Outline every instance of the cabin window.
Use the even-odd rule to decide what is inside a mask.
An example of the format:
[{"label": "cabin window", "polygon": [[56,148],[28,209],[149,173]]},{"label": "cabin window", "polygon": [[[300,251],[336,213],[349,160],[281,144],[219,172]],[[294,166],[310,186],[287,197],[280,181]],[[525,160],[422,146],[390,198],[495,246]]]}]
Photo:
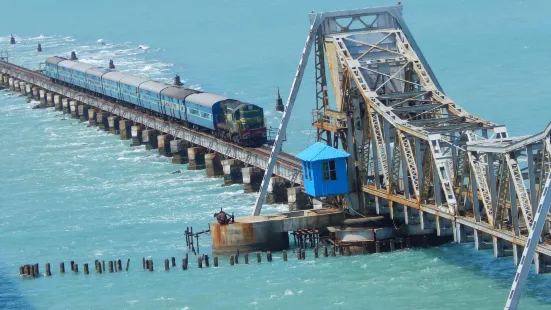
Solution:
[{"label": "cabin window", "polygon": [[312,179],[312,173],[311,162],[306,162],[305,165],[306,179],[311,181]]},{"label": "cabin window", "polygon": [[322,164],[324,180],[326,181],[330,181],[337,180],[336,168],[336,164],[335,160],[327,160],[329,161],[324,161]]}]

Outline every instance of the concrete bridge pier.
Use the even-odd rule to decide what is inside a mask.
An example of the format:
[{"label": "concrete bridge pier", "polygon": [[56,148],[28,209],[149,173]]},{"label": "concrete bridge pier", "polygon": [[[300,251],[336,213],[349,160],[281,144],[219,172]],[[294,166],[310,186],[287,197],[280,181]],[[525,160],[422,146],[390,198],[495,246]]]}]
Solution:
[{"label": "concrete bridge pier", "polygon": [[211,153],[205,154],[205,164],[206,172],[208,177],[221,177],[224,175],[224,171],[220,158],[220,154],[213,152],[215,153]]},{"label": "concrete bridge pier", "polygon": [[61,106],[63,114],[69,114],[70,112],[69,103],[69,99],[67,98],[62,98],[61,101]]},{"label": "concrete bridge pier", "polygon": [[167,157],[173,156],[172,155],[170,148],[170,141],[174,140],[173,136],[166,134],[162,134],[157,136],[157,142],[159,155]]},{"label": "concrete bridge pier", "polygon": [[62,109],[62,97],[60,95],[56,94],[53,98],[54,102],[54,110],[59,111],[63,110]]},{"label": "concrete bridge pier", "polygon": [[22,95],[26,95],[26,82],[22,81],[20,81],[19,84],[19,91]]},{"label": "concrete bridge pier", "polygon": [[301,187],[292,187],[287,189],[289,211],[294,211],[312,209],[313,207],[313,203],[309,196],[301,190]]},{"label": "concrete bridge pier", "polygon": [[513,250],[512,243],[508,241],[492,236],[492,240],[494,253],[494,257],[497,258],[501,257],[512,256],[513,254]]},{"label": "concrete bridge pier", "polygon": [[14,79],[14,91],[16,92],[20,92],[20,81],[16,79]]},{"label": "concrete bridge pier", "polygon": [[54,107],[54,103],[53,98],[54,93],[50,92],[46,92],[46,106],[49,107]]},{"label": "concrete bridge pier", "polygon": [[243,180],[244,188],[244,192],[247,193],[258,192],[260,188],[264,172],[265,171],[257,167],[246,167],[242,169]]},{"label": "concrete bridge pier", "polygon": [[283,178],[278,176],[273,176],[270,180],[268,187],[268,191],[266,197],[265,203],[267,204],[288,203],[288,196],[287,189],[293,185],[287,180]]},{"label": "concrete bridge pier", "polygon": [[131,128],[131,133],[132,141],[130,145],[131,146],[140,146],[142,143],[142,126],[139,124],[135,125],[132,125]]},{"label": "concrete bridge pier", "polygon": [[11,91],[15,90],[14,89],[14,78],[10,77],[8,79],[8,86]]},{"label": "concrete bridge pier", "polygon": [[27,97],[28,98],[32,98],[32,91],[33,85],[29,83],[26,83],[25,86],[25,93]]},{"label": "concrete bridge pier", "polygon": [[142,143],[146,146],[146,150],[156,149],[157,147],[157,137],[159,134],[158,130],[148,129],[142,131]]},{"label": "concrete bridge pier", "polygon": [[452,221],[448,219],[443,217],[437,216],[436,219],[436,228],[437,236],[453,236],[454,228],[453,230],[453,225]]},{"label": "concrete bridge pier", "polygon": [[101,130],[107,131],[109,128],[109,123],[108,121],[109,113],[104,111],[98,111],[96,114],[96,123],[99,127],[100,131]]},{"label": "concrete bridge pier", "polygon": [[244,163],[236,159],[229,159],[225,160],[222,160],[221,163],[223,167],[224,177],[224,186],[227,186],[235,184],[243,184],[243,179],[242,168],[244,167]]},{"label": "concrete bridge pier", "polygon": [[2,86],[6,86],[8,83],[8,77],[10,77],[6,74],[0,73],[0,83]]},{"label": "concrete bridge pier", "polygon": [[478,250],[491,249],[493,248],[493,244],[491,235],[485,233],[475,229],[474,233],[475,249]]},{"label": "concrete bridge pier", "polygon": [[455,225],[455,242],[459,243],[463,243],[474,242],[474,232],[473,228],[470,227],[456,222]]},{"label": "concrete bridge pier", "polygon": [[184,140],[180,139],[178,139],[170,141],[170,149],[172,153],[172,163],[175,164],[187,164],[189,161],[188,154],[187,150],[190,145],[190,143]]},{"label": "concrete bridge pier", "polygon": [[551,257],[545,255],[541,253],[536,252],[534,256],[534,262],[535,270],[536,274],[540,274],[547,273],[551,272]]},{"label": "concrete bridge pier", "polygon": [[[88,109],[88,117],[89,123],[88,127],[97,125],[97,119],[96,121],[97,115],[97,110],[95,109]],[[62,101],[66,100],[65,97]]]},{"label": "concrete bridge pier", "polygon": [[107,117],[108,125],[108,132],[111,134],[118,134],[120,133],[119,126],[119,121],[120,117],[115,115],[112,115]]},{"label": "concrete bridge pier", "polygon": [[131,131],[132,121],[124,119],[120,119],[118,124],[120,132],[120,139],[123,140],[129,140],[132,138]]},{"label": "concrete bridge pier", "polygon": [[523,253],[524,247],[521,246],[516,244],[512,244],[513,256],[515,266],[518,266],[519,263]]},{"label": "concrete bridge pier", "polygon": [[69,107],[70,113],[72,118],[78,118],[78,112],[77,105],[78,107],[78,102],[74,100],[69,100]]},{"label": "concrete bridge pier", "polygon": [[88,106],[84,104],[80,104],[77,106],[77,110],[80,120],[80,122],[84,122],[88,121],[88,116],[89,118],[88,111]]},{"label": "concrete bridge pier", "polygon": [[434,215],[426,212],[420,211],[420,216],[421,228],[424,229],[436,229],[436,219]]},{"label": "concrete bridge pier", "polygon": [[205,158],[206,148],[202,147],[193,147],[187,149],[188,154],[189,162],[187,169],[190,170],[201,170],[206,168],[205,162]]},{"label": "concrete bridge pier", "polygon": [[40,107],[43,108],[47,107],[46,96],[46,90],[42,89],[39,89],[39,93]]},{"label": "concrete bridge pier", "polygon": [[32,99],[34,100],[38,100],[36,101],[40,100],[40,88],[36,86],[33,86],[32,89]]}]

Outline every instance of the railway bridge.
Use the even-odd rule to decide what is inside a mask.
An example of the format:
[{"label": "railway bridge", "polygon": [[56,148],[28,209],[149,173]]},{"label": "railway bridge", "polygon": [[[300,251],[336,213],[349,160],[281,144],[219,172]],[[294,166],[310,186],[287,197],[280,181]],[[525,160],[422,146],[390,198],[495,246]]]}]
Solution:
[{"label": "railway bridge", "polygon": [[[510,137],[506,127],[473,115],[446,95],[402,17],[402,5],[310,14],[310,28],[284,112],[290,114],[309,58],[313,54],[316,90],[312,124],[316,128],[318,141],[343,149],[351,155],[348,159],[349,193],[341,201],[343,209],[365,216],[387,213],[395,222],[404,224],[409,235],[432,235],[452,238],[457,242],[474,242],[476,250],[491,249],[496,257],[513,256],[515,264],[519,262],[537,213],[538,203],[544,193],[546,177],[551,171],[551,124],[540,133],[531,136]],[[266,148],[254,149],[241,147],[111,102],[51,82],[42,74],[5,62],[0,62],[0,72],[7,76],[96,108],[204,147],[223,155],[266,170],[271,159],[277,159],[273,173],[291,182],[300,184],[302,179],[300,161],[288,154],[271,151]],[[551,237],[549,218],[545,217],[544,229],[534,259],[536,273],[551,272]],[[329,98],[328,87],[332,87],[333,99]]]}]

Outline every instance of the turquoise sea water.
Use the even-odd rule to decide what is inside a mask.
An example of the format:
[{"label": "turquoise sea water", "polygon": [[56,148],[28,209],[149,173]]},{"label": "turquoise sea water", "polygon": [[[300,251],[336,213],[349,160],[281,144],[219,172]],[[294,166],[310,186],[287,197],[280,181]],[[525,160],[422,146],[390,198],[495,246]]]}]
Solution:
[{"label": "turquoise sea water", "polygon": [[[493,259],[491,251],[476,252],[471,244],[370,255],[313,260],[311,252],[306,261],[283,263],[278,252],[272,264],[227,266],[227,259],[221,259],[222,268],[161,271],[163,259],[173,256],[180,258],[187,252],[183,235],[186,225],[203,230],[220,206],[241,216],[250,213],[255,196],[243,193],[242,186],[221,187],[221,179],[206,179],[204,171],[190,172],[141,147],[131,149],[128,142],[49,110],[32,110],[24,98],[1,91],[0,104],[0,309],[465,309],[502,309],[515,270],[511,258]],[[187,85],[262,105],[272,125],[277,125],[279,115],[273,111],[277,86],[287,95],[308,29],[308,12],[390,4],[394,1],[250,1],[98,1],[90,2],[60,0],[55,3],[31,0],[8,3],[0,20],[0,49],[9,49],[12,62],[36,68],[49,55],[67,55],[75,49],[82,61],[103,65],[113,58],[118,69],[169,81],[175,72],[181,74]],[[406,21],[448,95],[472,113],[508,126],[510,134],[526,134],[538,132],[551,120],[549,42],[551,1],[403,1]],[[313,68],[309,69],[297,102],[284,148],[293,153],[301,150],[314,140],[314,132],[308,125],[314,102]],[[78,263],[117,259],[131,258],[130,272],[104,275],[58,275],[58,262],[74,260]],[[521,305],[525,309],[551,309],[550,276],[530,276]],[[51,262],[54,276],[26,282],[18,278],[18,265],[33,263]],[[140,271],[143,256],[154,258],[157,268],[153,274]],[[210,238],[200,238],[201,253],[209,253]],[[20,44],[7,45],[9,33],[14,33]],[[284,211],[286,206],[266,206],[267,212]],[[45,52],[35,52],[36,43],[41,42]],[[182,174],[169,173],[182,168]]]}]

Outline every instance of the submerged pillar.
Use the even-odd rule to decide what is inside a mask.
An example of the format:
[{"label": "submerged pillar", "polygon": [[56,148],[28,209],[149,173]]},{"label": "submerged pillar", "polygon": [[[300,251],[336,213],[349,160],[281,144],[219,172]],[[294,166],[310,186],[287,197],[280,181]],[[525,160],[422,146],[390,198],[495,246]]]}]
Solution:
[{"label": "submerged pillar", "polygon": [[221,163],[220,156],[218,153],[214,152],[215,153],[209,153],[205,155],[205,162],[206,172],[208,177],[220,177],[224,175],[224,172],[223,167]]},{"label": "submerged pillar", "polygon": [[188,152],[189,163],[187,169],[190,170],[200,170],[205,169],[205,157],[206,149],[203,147],[191,147],[193,148],[188,148],[187,152]]},{"label": "submerged pillar", "polygon": [[246,167],[242,168],[244,191],[246,193],[258,192],[260,188],[264,172],[265,171],[257,167]]},{"label": "submerged pillar", "polygon": [[289,211],[294,211],[311,209],[313,208],[313,204],[309,196],[301,190],[301,187],[292,187],[287,189]]},{"label": "submerged pillar", "polygon": [[173,139],[174,138],[170,135],[166,134],[162,134],[158,136],[157,137],[157,141],[159,154],[162,156],[168,157],[172,156],[170,149],[170,143]]},{"label": "submerged pillar", "polygon": [[156,130],[152,129],[142,130],[142,143],[146,146],[146,150],[156,149],[157,147],[157,137],[160,133]]},{"label": "submerged pillar", "polygon": [[187,164],[189,161],[188,154],[187,150],[190,145],[187,141],[180,139],[176,139],[178,140],[174,140],[170,141],[170,149],[172,153],[172,163],[175,164]]},{"label": "submerged pillar", "polygon": [[243,184],[243,179],[242,168],[244,167],[244,163],[236,159],[228,159],[226,160],[222,160],[221,163],[223,167],[224,177],[224,185],[227,186],[235,184]]},{"label": "submerged pillar", "polygon": [[128,140],[132,138],[131,131],[131,129],[132,121],[123,119],[119,120],[120,139],[123,140]]},{"label": "submerged pillar", "polygon": [[287,180],[283,178],[278,176],[273,176],[270,180],[268,187],[268,192],[266,196],[265,204],[288,203],[288,195],[287,190],[292,184]]}]

